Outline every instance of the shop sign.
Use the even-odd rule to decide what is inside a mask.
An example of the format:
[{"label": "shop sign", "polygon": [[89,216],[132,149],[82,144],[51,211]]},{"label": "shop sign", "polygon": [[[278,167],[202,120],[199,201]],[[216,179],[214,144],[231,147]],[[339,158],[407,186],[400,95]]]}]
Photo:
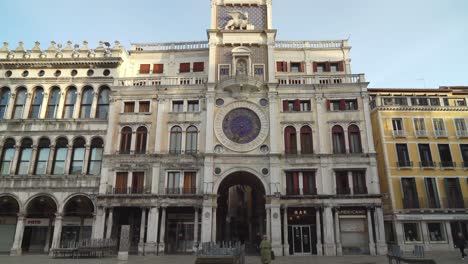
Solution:
[{"label": "shop sign", "polygon": [[341,214],[339,215],[366,215],[366,210],[362,209],[341,209],[339,213]]},{"label": "shop sign", "polygon": [[27,220],[26,218],[25,226],[49,226],[50,219],[32,218],[28,218]]},{"label": "shop sign", "polygon": [[[63,225],[66,226],[81,226],[81,219],[79,218],[65,218],[63,221]],[[84,219],[83,226],[92,226],[93,222],[93,219],[91,218],[86,218],[88,219]]]}]

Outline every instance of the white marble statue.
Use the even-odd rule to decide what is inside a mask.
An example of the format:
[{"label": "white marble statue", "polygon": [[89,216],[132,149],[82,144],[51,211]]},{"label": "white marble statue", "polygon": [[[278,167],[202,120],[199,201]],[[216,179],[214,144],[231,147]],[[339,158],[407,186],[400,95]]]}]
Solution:
[{"label": "white marble statue", "polygon": [[225,26],[225,30],[231,30],[240,29],[242,30],[253,29],[253,25],[249,24],[249,17],[247,12],[243,13],[239,11],[234,11],[232,12],[228,12],[228,13],[232,18],[232,19],[228,21],[227,25]]}]

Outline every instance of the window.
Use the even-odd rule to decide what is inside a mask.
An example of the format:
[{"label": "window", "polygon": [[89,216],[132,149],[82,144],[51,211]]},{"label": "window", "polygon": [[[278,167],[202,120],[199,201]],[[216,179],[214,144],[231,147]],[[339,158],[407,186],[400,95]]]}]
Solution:
[{"label": "window", "polygon": [[10,173],[11,166],[15,153],[16,148],[14,139],[7,139],[4,144],[3,149],[2,157],[0,167],[1,165],[1,169],[0,171],[1,175],[9,175]]},{"label": "window", "polygon": [[415,130],[416,136],[420,137],[425,136],[427,136],[427,130],[426,132],[425,122],[424,118],[415,118],[414,121]]},{"label": "window", "polygon": [[362,153],[362,149],[360,132],[359,128],[355,125],[352,125],[348,127],[349,147],[349,152],[352,153]]},{"label": "window", "polygon": [[431,98],[429,99],[430,101],[430,105],[433,106],[440,106],[440,102],[439,98]]},{"label": "window", "polygon": [[195,194],[196,192],[196,172],[184,172],[184,181],[183,194]]},{"label": "window", "polygon": [[262,65],[254,65],[254,77],[256,77],[256,79],[260,80],[264,80],[264,66]]},{"label": "window", "polygon": [[222,80],[223,80],[229,77],[230,75],[230,65],[219,65],[219,79]]},{"label": "window", "polygon": [[456,131],[457,132],[457,136],[461,137],[461,136],[465,137],[468,136],[468,132],[466,124],[465,119],[461,118],[457,118],[455,119],[454,119]]},{"label": "window", "polygon": [[109,103],[110,89],[106,87],[101,89],[99,93],[97,107],[96,112],[96,117],[99,119],[107,119],[109,110]]},{"label": "window", "polygon": [[419,153],[421,162],[420,167],[434,167],[435,165],[432,158],[430,146],[429,144],[418,144]]},{"label": "window", "polygon": [[311,171],[304,171],[303,173],[302,171],[303,181],[303,194],[306,195],[313,195],[317,194],[316,181],[315,172]]},{"label": "window", "polygon": [[190,72],[190,63],[180,63],[179,72],[182,73],[186,73]]},{"label": "window", "polygon": [[27,175],[29,170],[30,162],[32,155],[32,140],[30,139],[23,139],[21,143],[21,145],[18,163],[17,168],[17,175]]},{"label": "window", "polygon": [[415,180],[414,178],[401,178],[402,185],[403,201],[403,207],[406,209],[419,208],[419,200]]},{"label": "window", "polygon": [[156,74],[162,74],[164,71],[164,64],[154,64],[153,67],[153,73]]},{"label": "window", "polygon": [[10,89],[6,88],[2,88],[0,92],[0,120],[1,120],[5,118],[5,114],[7,110],[8,105],[10,98]]},{"label": "window", "polygon": [[277,64],[277,72],[288,72],[288,63],[284,61],[278,61]]},{"label": "window", "polygon": [[311,105],[310,100],[301,100],[297,99],[295,100],[284,100],[283,103],[283,111],[286,112],[290,112],[294,111],[297,112],[307,112],[311,111]]},{"label": "window", "polygon": [[313,64],[313,68],[314,72],[343,72],[344,70],[344,61],[337,61],[333,62],[314,62]]},{"label": "window", "polygon": [[439,155],[440,157],[441,167],[454,167],[455,165],[452,159],[450,148],[448,144],[438,144]]},{"label": "window", "polygon": [[57,118],[57,114],[60,101],[60,90],[58,87],[54,87],[51,91],[49,96],[47,109],[46,116],[47,119],[53,119]]},{"label": "window", "polygon": [[180,192],[180,172],[168,172],[168,177],[166,193],[169,194],[179,194]]},{"label": "window", "polygon": [[320,73],[329,71],[329,69],[327,69],[327,63],[320,63],[314,62],[314,72],[318,72]]},{"label": "window", "polygon": [[61,175],[65,174],[65,162],[67,157],[68,149],[68,143],[67,139],[63,138],[59,138],[56,142],[54,159],[53,166],[53,175]]},{"label": "window", "polygon": [[91,113],[91,109],[93,98],[93,89],[90,87],[85,87],[83,91],[81,105],[80,114],[80,118],[90,118]]},{"label": "window", "polygon": [[286,172],[286,191],[288,195],[298,195],[300,194],[299,181],[299,172],[295,172],[297,171],[293,172]]},{"label": "window", "polygon": [[339,195],[347,195],[351,194],[349,186],[348,172],[346,171],[337,171],[335,172],[336,176],[336,193]]},{"label": "window", "polygon": [[305,64],[302,62],[291,62],[291,67],[290,71],[293,72],[297,73],[300,72],[304,72],[305,70]]},{"label": "window", "polygon": [[77,98],[77,92],[76,88],[72,87],[68,89],[64,106],[63,118],[68,119],[73,118],[73,113]]},{"label": "window", "polygon": [[147,137],[147,132],[148,134],[147,128],[142,126],[143,127],[139,127],[136,132],[136,145],[135,154],[144,154],[146,153]]},{"label": "window", "polygon": [[194,62],[193,67],[193,72],[204,72],[204,62]]},{"label": "window", "polygon": [[434,118],[433,120],[434,132],[436,137],[446,136],[446,134],[444,120],[443,118]]},{"label": "window", "polygon": [[330,71],[333,72],[338,72],[339,70],[339,64],[337,63],[330,63]]},{"label": "window", "polygon": [[186,153],[197,153],[197,146],[198,130],[195,126],[191,126],[187,128],[186,137]]},{"label": "window", "polygon": [[120,150],[120,154],[130,154],[131,143],[132,137],[132,129],[129,127],[123,127],[121,133]]},{"label": "window", "polygon": [[353,193],[359,195],[368,194],[366,181],[365,171],[354,171],[352,172],[353,186]]},{"label": "window", "polygon": [[134,194],[140,194],[144,192],[144,172],[133,172],[132,175],[132,189],[131,193]]},{"label": "window", "polygon": [[182,101],[173,101],[172,104],[172,112],[183,112],[184,102]]},{"label": "window", "polygon": [[182,130],[179,126],[175,126],[171,128],[170,137],[170,147],[169,152],[172,154],[180,154],[181,152],[181,146],[182,134]]},{"label": "window", "polygon": [[411,104],[414,106],[428,106],[429,104],[428,98],[416,97],[412,97],[411,100]]},{"label": "window", "polygon": [[139,112],[142,113],[146,113],[150,112],[150,102],[148,101],[140,101],[139,104]]},{"label": "window", "polygon": [[102,139],[100,138],[94,138],[91,142],[90,156],[89,161],[88,171],[87,174],[90,175],[95,175],[95,176],[100,174],[101,170],[103,155],[103,150],[104,144]]},{"label": "window", "polygon": [[82,138],[76,138],[73,143],[72,158],[70,170],[70,174],[80,174],[84,171],[83,170],[85,155],[85,140]]},{"label": "window", "polygon": [[412,167],[412,163],[411,163],[409,155],[408,150],[407,144],[396,144],[396,148],[398,160],[398,167]]},{"label": "window", "polygon": [[445,202],[445,208],[464,208],[464,204],[463,195],[461,189],[460,183],[458,178],[445,178],[444,180],[447,199]]},{"label": "window", "polygon": [[403,226],[404,230],[405,242],[420,242],[421,240],[421,236],[420,232],[419,225],[418,223],[404,223]]},{"label": "window", "polygon": [[458,106],[465,106],[467,105],[465,99],[456,99],[455,101],[455,105]]},{"label": "window", "polygon": [[303,126],[301,129],[300,134],[301,132],[301,153],[304,154],[312,154],[313,152],[312,130],[309,126]]},{"label": "window", "polygon": [[43,138],[42,137],[39,141],[37,153],[37,158],[35,166],[35,170],[34,174],[37,175],[44,175],[47,173],[47,169],[48,161],[50,153],[50,143],[49,139]]},{"label": "window", "polygon": [[13,112],[13,119],[20,119],[23,117],[23,113],[26,102],[27,96],[27,91],[25,88],[21,88],[17,91],[16,98],[16,99]]},{"label": "window", "polygon": [[43,102],[44,96],[44,92],[42,88],[36,88],[32,102],[29,115],[29,118],[34,119],[39,119],[40,117],[41,107]]},{"label": "window", "polygon": [[327,110],[330,111],[351,111],[358,110],[358,104],[357,99],[343,99],[339,100],[327,100]]},{"label": "window", "polygon": [[338,125],[337,125],[332,128],[332,135],[333,149],[333,153],[336,154],[344,154],[346,153],[345,144],[344,132],[342,127]]},{"label": "window", "polygon": [[430,208],[440,208],[440,204],[439,197],[437,189],[436,179],[434,178],[426,178],[424,179],[426,192],[428,204],[429,209]]},{"label": "window", "polygon": [[392,123],[393,131],[401,131],[405,130],[403,128],[403,120],[401,119],[392,119]]},{"label": "window", "polygon": [[464,168],[468,168],[468,144],[460,144],[460,148],[461,154],[463,160],[464,166]]},{"label": "window", "polygon": [[429,237],[430,241],[437,242],[446,241],[445,233],[445,229],[443,227],[442,223],[427,223],[428,233],[429,231]]},{"label": "window", "polygon": [[192,100],[188,101],[188,107],[187,111],[190,112],[199,112],[199,101],[197,100]]},{"label": "window", "polygon": [[115,188],[114,193],[117,194],[125,194],[127,193],[128,183],[128,172],[117,172],[116,177]]},{"label": "window", "polygon": [[149,74],[150,72],[150,64],[140,64],[140,69],[139,73],[142,74]]},{"label": "window", "polygon": [[286,127],[285,130],[284,134],[285,140],[285,154],[297,154],[297,141],[296,130],[294,127],[290,126]]},{"label": "window", "polygon": [[135,102],[124,102],[124,113],[133,113],[135,110]]},{"label": "window", "polygon": [[450,106],[449,99],[447,98],[443,98],[444,106]]}]

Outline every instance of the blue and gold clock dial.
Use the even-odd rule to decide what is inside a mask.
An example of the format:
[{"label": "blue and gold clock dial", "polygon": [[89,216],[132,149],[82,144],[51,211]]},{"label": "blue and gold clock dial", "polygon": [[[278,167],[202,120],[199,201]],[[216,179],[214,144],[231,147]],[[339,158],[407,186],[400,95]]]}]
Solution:
[{"label": "blue and gold clock dial", "polygon": [[238,108],[231,111],[227,114],[223,120],[223,131],[227,138],[236,143],[241,144],[246,144],[251,142],[256,139],[260,132],[261,128],[261,123],[260,119],[257,114],[253,111],[247,108]]}]

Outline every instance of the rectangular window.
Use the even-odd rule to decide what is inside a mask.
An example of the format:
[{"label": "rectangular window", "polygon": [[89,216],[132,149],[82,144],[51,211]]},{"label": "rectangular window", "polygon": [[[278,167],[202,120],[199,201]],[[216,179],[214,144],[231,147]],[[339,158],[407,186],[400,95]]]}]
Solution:
[{"label": "rectangular window", "polygon": [[164,64],[154,64],[153,67],[153,73],[156,74],[162,74],[164,71]]},{"label": "rectangular window", "polygon": [[303,177],[303,194],[306,195],[313,195],[317,194],[315,172],[311,171],[304,171],[303,173],[302,171]]},{"label": "rectangular window", "polygon": [[114,194],[127,194],[127,186],[128,176],[128,172],[117,172],[116,177]]},{"label": "rectangular window", "polygon": [[432,159],[431,151],[430,146],[429,144],[418,144],[418,146],[420,157],[421,162],[420,167],[434,167],[435,165]]},{"label": "rectangular window", "polygon": [[405,240],[406,243],[419,242],[421,241],[421,235],[419,225],[418,223],[405,223],[403,224]]},{"label": "rectangular window", "polygon": [[149,74],[150,72],[150,64],[140,64],[140,74]]},{"label": "rectangular window", "polygon": [[204,72],[204,62],[194,62],[193,67],[193,72]]},{"label": "rectangular window", "polygon": [[221,80],[225,80],[223,79],[229,78],[230,74],[230,65],[220,65],[219,68],[219,79]]},{"label": "rectangular window", "polygon": [[315,67],[314,72],[323,73],[321,72],[326,72],[327,70],[327,63],[315,63]]},{"label": "rectangular window", "polygon": [[254,65],[254,77],[256,77],[256,79],[264,81],[263,80],[265,79],[264,74],[264,66],[262,65]]},{"label": "rectangular window", "polygon": [[433,106],[440,106],[440,99],[438,98],[430,98],[430,105]]},{"label": "rectangular window", "polygon": [[345,100],[345,110],[349,110],[347,111],[354,110],[358,110],[358,104],[357,99],[353,99],[355,100]]},{"label": "rectangular window", "polygon": [[347,195],[351,194],[350,189],[348,176],[348,172],[346,171],[337,171],[336,173],[335,171],[336,177],[336,193],[339,195]]},{"label": "rectangular window", "polygon": [[45,175],[47,170],[47,166],[50,152],[50,149],[48,148],[40,148],[38,154],[35,171],[36,176],[37,175]]},{"label": "rectangular window", "polygon": [[173,101],[172,104],[172,112],[181,112],[185,111],[183,109],[184,105],[184,101]]},{"label": "rectangular window", "polygon": [[199,101],[197,100],[192,100],[188,101],[188,112],[199,112]]},{"label": "rectangular window", "polygon": [[10,174],[11,164],[15,154],[15,148],[11,147],[9,148],[4,149],[3,157],[2,158],[1,171],[1,175],[8,175]]},{"label": "rectangular window", "polygon": [[31,157],[32,153],[32,149],[30,148],[25,148],[21,150],[17,172],[18,175],[27,175],[28,173]]},{"label": "rectangular window", "polygon": [[169,194],[180,194],[180,172],[169,172],[168,174],[167,189],[166,193]]},{"label": "rectangular window", "polygon": [[60,148],[56,149],[54,162],[53,175],[63,175],[65,172],[65,162],[67,155],[68,149],[66,148]]},{"label": "rectangular window", "polygon": [[415,180],[414,178],[401,178],[402,185],[403,201],[403,205],[405,209],[408,209],[419,208],[419,200]]},{"label": "rectangular window", "polygon": [[426,131],[425,123],[424,118],[415,118],[414,121],[415,130],[418,131]]},{"label": "rectangular window", "polygon": [[132,175],[132,193],[135,194],[140,194],[144,192],[144,172],[133,172]]},{"label": "rectangular window", "polygon": [[446,178],[444,179],[446,195],[446,199],[444,203],[445,208],[464,208],[464,204],[463,195],[461,189],[460,183],[458,178]]},{"label": "rectangular window", "polygon": [[411,104],[414,106],[428,106],[429,104],[428,98],[418,97],[412,97],[411,100]]},{"label": "rectangular window", "polygon": [[456,100],[455,101],[455,105],[458,106],[466,106],[467,104],[466,105],[466,100],[464,99],[458,99]]},{"label": "rectangular window", "polygon": [[184,172],[184,185],[183,194],[195,194],[196,192],[196,172]]},{"label": "rectangular window", "polygon": [[392,119],[392,123],[393,131],[401,131],[405,130],[403,128],[403,120],[401,119]]},{"label": "rectangular window", "polygon": [[85,148],[77,147],[73,149],[71,166],[70,170],[70,174],[81,174],[83,169],[85,153]]},{"label": "rectangular window", "polygon": [[445,128],[444,119],[442,118],[434,118],[433,121],[434,129],[436,134],[438,134],[436,131],[443,131],[438,133],[440,134],[441,133],[445,132]]},{"label": "rectangular window", "polygon": [[367,187],[366,182],[365,171],[354,171],[352,172],[353,184],[353,193],[359,195],[367,194]]},{"label": "rectangular window", "polygon": [[428,204],[429,209],[430,208],[440,208],[440,203],[437,188],[436,179],[434,178],[426,178],[424,179],[426,192]]},{"label": "rectangular window", "polygon": [[135,110],[135,102],[124,102],[124,113],[133,113]]},{"label": "rectangular window", "polygon": [[300,194],[299,183],[299,172],[287,172],[286,175],[286,190],[288,195],[298,195]]},{"label": "rectangular window", "polygon": [[460,148],[461,154],[463,161],[464,164],[463,165],[464,168],[468,168],[468,144],[460,144]]},{"label": "rectangular window", "polygon": [[454,119],[454,120],[457,133],[458,132],[465,132],[467,131],[467,127],[466,124],[465,119],[461,118],[458,118]]},{"label": "rectangular window", "polygon": [[299,72],[304,72],[305,70],[304,63],[300,62],[291,62],[290,67],[291,67],[290,72],[298,73]]},{"label": "rectangular window", "polygon": [[427,223],[428,230],[429,236],[430,241],[437,242],[439,242],[446,241],[445,230],[442,223]]},{"label": "rectangular window", "polygon": [[190,72],[190,63],[180,63],[179,72],[182,73],[186,73]]},{"label": "rectangular window", "polygon": [[329,103],[329,107],[327,106],[328,107],[330,111],[351,111],[358,110],[358,104],[357,99],[342,99],[340,100],[331,100]]},{"label": "rectangular window", "polygon": [[148,101],[140,101],[139,104],[139,112],[142,113],[148,113],[150,110],[150,102]]},{"label": "rectangular window", "polygon": [[412,165],[410,161],[407,144],[396,144],[396,148],[398,160],[398,167],[412,167]]},{"label": "rectangular window", "polygon": [[288,72],[288,63],[284,61],[278,61],[277,64],[277,72]]},{"label": "rectangular window", "polygon": [[454,167],[455,165],[452,159],[450,148],[451,147],[447,144],[438,144],[439,155],[441,164],[440,163],[441,167]]}]

